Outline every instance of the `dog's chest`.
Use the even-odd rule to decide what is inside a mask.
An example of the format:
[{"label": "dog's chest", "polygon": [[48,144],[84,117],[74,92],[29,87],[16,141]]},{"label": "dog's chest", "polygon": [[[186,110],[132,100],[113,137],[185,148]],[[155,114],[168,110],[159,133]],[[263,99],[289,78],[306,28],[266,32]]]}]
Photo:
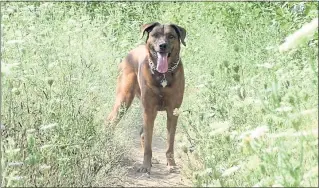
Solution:
[{"label": "dog's chest", "polygon": [[173,80],[174,80],[173,74],[169,73],[170,74],[160,74],[156,75],[155,80],[156,81],[159,93],[158,94],[158,111],[162,111],[166,109],[168,100],[167,100],[169,96],[167,93],[167,91],[170,91],[174,88],[171,88]]},{"label": "dog's chest", "polygon": [[171,85],[173,81],[174,76],[173,73],[168,73],[164,74],[156,73],[158,74],[154,74],[153,77],[155,84],[158,87],[163,87],[163,88],[171,86]]}]

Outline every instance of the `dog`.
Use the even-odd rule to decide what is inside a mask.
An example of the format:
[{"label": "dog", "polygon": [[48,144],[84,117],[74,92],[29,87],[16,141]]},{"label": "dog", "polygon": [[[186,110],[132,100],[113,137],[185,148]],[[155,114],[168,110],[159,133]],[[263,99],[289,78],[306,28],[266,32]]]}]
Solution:
[{"label": "dog", "polygon": [[143,126],[141,132],[141,142],[144,154],[143,165],[136,171],[150,174],[151,170],[152,150],[152,141],[154,122],[158,111],[167,111],[167,148],[166,152],[167,166],[170,167],[176,166],[174,158],[174,142],[177,123],[179,116],[173,113],[175,109],[179,109],[182,103],[184,94],[185,82],[183,65],[180,56],[181,44],[186,45],[185,41],[186,33],[185,29],[175,24],[161,24],[157,22],[145,24],[141,27],[142,33],[142,38],[147,32],[146,44],[137,47],[129,52],[119,66],[119,75],[117,80],[116,95],[115,103],[112,111],[106,121],[116,123],[122,117],[123,113],[118,112],[124,107],[124,113],[130,106],[135,95],[140,99],[143,113]]}]

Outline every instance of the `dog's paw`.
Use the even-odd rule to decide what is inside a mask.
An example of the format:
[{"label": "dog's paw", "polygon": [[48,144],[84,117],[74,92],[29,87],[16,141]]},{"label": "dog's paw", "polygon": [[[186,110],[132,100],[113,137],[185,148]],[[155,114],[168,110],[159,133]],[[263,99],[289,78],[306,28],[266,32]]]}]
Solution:
[{"label": "dog's paw", "polygon": [[176,166],[175,159],[172,157],[168,158],[167,157],[167,161],[166,165],[169,166]]},{"label": "dog's paw", "polygon": [[142,173],[148,173],[146,174],[150,175],[151,167],[149,166],[142,165],[141,167],[137,169],[137,172]]}]

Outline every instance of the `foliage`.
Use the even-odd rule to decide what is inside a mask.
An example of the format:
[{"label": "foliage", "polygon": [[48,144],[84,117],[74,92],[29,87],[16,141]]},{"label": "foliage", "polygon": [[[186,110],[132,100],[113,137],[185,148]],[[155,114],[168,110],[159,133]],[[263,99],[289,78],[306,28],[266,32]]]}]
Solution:
[{"label": "foliage", "polygon": [[[177,141],[178,154],[184,161],[183,172],[197,186],[318,186],[318,175],[314,173],[318,167],[318,136],[317,132],[318,112],[318,32],[309,40],[287,53],[279,53],[278,47],[287,36],[318,15],[317,3],[287,2],[248,2],[207,3],[141,2],[109,3],[91,2],[49,3],[31,2],[27,3],[7,3],[2,5],[2,70],[2,95],[1,120],[5,127],[2,133],[2,182],[7,186],[108,186],[124,172],[120,163],[129,152],[130,142],[128,138],[132,124],[136,124],[134,110],[129,111],[123,122],[115,132],[101,127],[103,120],[112,107],[118,63],[130,49],[144,42],[140,37],[139,29],[142,24],[153,21],[176,23],[187,30],[187,47],[182,48],[182,57],[185,69],[186,91],[179,122]],[[160,113],[156,123],[157,133],[165,135],[165,116]]]}]

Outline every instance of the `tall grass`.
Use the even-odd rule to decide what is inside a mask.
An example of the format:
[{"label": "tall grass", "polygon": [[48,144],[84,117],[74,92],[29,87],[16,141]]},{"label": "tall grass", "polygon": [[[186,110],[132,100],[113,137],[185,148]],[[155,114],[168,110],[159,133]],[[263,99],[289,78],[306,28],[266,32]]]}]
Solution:
[{"label": "tall grass", "polygon": [[[281,53],[277,50],[284,38],[318,15],[317,3],[286,3],[282,2],[268,3],[175,3],[171,2],[159,3],[134,2],[126,3],[92,3],[2,3],[2,58],[1,62],[2,92],[1,121],[3,125],[1,151],[2,183],[7,186],[105,186],[118,185],[125,172],[122,161],[129,155],[130,141],[132,130],[140,123],[135,120],[139,115],[136,111],[135,103],[115,132],[103,128],[103,121],[113,104],[118,63],[129,50],[144,42],[140,37],[139,25],[153,21],[176,23],[187,30],[187,47],[182,48],[182,57],[185,69],[186,91],[179,122],[177,139],[177,155],[183,159],[183,174],[192,180],[195,186],[318,186],[318,150],[317,117],[318,109],[318,31],[292,51]],[[156,133],[165,135],[165,114],[160,113],[156,123]]]},{"label": "tall grass", "polygon": [[2,121],[6,127],[3,133],[2,151],[5,152],[2,158],[4,185],[11,186],[84,186],[99,185],[102,180],[106,183],[111,183],[109,176],[119,168],[119,162],[124,156],[126,148],[122,138],[125,134],[115,137],[111,131],[102,129],[104,118],[111,106],[114,87],[113,81],[116,76],[116,64],[120,55],[107,41],[114,40],[111,36],[102,34],[104,22],[98,19],[91,21],[84,8],[77,10],[60,3],[43,3],[38,6],[31,4],[14,3],[5,5],[3,12],[3,38],[4,43],[2,48],[3,56],[2,65],[4,69],[2,117]]}]

